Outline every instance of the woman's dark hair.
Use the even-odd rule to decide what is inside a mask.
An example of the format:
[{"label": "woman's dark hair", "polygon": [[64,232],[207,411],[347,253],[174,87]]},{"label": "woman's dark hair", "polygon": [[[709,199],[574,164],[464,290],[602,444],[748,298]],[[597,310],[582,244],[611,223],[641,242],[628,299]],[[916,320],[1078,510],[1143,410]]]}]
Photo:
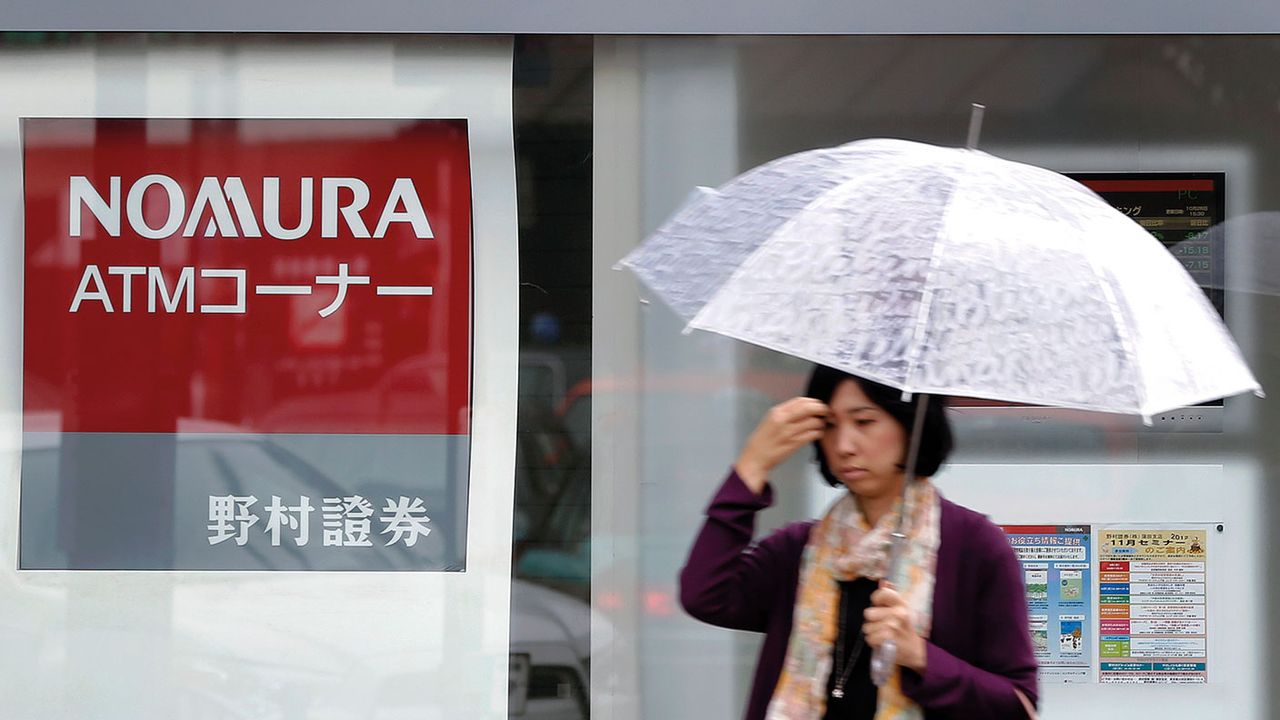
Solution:
[{"label": "woman's dark hair", "polygon": [[[857,383],[869,400],[884,410],[902,426],[909,442],[916,414],[917,397],[904,402],[901,390],[818,364],[814,369],[804,395],[829,404],[839,384],[848,379]],[[946,400],[944,396],[930,395],[927,402],[916,466],[916,475],[920,477],[932,476],[939,470],[953,449],[953,437],[946,415]],[[830,470],[820,441],[815,441],[813,445],[822,476],[828,484],[838,487],[841,483]]]}]

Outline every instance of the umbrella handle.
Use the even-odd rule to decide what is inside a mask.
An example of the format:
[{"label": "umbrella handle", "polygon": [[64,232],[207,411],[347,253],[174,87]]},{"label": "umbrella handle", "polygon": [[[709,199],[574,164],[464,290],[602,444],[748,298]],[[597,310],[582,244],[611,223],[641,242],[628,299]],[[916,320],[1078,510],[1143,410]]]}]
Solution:
[{"label": "umbrella handle", "polygon": [[[876,687],[885,686],[897,662],[898,654],[898,647],[895,641],[891,638],[885,641],[880,647],[874,649],[870,664],[870,676],[873,683]],[[891,536],[890,559],[890,565],[887,577],[896,577],[901,559],[902,547],[908,538],[902,531],[901,525],[903,516],[900,516],[898,527]]]},{"label": "umbrella handle", "polygon": [[[885,577],[891,581],[897,577],[903,548],[908,539],[905,532],[907,490],[914,481],[924,420],[928,407],[928,394],[917,393],[916,415],[914,420],[906,461],[906,474],[902,496],[903,509],[899,514],[896,527],[891,535],[889,554],[889,564]],[[873,683],[877,688],[885,685],[897,663],[898,655],[898,647],[894,639],[889,639],[873,651],[870,666],[870,675]]]},{"label": "umbrella handle", "polygon": [[892,670],[896,664],[898,648],[895,641],[889,639],[873,652],[870,665],[870,674],[873,684],[877,687],[884,686],[888,681]]}]

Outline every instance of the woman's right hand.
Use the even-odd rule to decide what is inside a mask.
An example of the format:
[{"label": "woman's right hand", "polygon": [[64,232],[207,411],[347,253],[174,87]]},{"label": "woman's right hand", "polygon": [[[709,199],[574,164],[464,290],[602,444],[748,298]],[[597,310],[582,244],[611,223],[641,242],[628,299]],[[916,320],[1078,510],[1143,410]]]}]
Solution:
[{"label": "woman's right hand", "polygon": [[795,397],[773,407],[767,412],[749,438],[735,464],[735,470],[744,483],[756,494],[762,493],[770,472],[799,448],[820,439],[825,431],[829,409],[826,404],[813,398]]}]

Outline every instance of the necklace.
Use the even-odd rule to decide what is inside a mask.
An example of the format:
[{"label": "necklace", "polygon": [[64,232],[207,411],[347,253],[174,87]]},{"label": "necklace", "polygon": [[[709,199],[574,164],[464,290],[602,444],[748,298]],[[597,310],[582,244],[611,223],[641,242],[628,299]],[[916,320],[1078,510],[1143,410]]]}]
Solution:
[{"label": "necklace", "polygon": [[845,696],[845,685],[852,671],[865,647],[865,637],[860,631],[853,648],[848,655],[847,660],[844,650],[844,643],[847,608],[847,592],[841,592],[841,608],[838,618],[834,672],[836,673],[836,681],[831,692],[832,698],[841,699]]}]

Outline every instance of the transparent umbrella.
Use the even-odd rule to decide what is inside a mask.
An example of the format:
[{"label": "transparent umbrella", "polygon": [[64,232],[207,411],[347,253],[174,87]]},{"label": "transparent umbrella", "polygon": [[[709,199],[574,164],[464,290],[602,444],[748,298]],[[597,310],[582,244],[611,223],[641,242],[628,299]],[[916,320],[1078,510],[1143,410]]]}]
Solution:
[{"label": "transparent umbrella", "polygon": [[[974,149],[946,148],[896,139],[874,139],[788,156],[745,173],[717,189],[699,189],[675,215],[621,262],[695,328],[715,332],[916,393],[958,395],[1138,415],[1148,422],[1158,413],[1260,388],[1214,308],[1180,264],[1151,234],[1077,182],[1046,169],[1001,159]],[[893,663],[892,647],[873,662],[873,678],[882,683]],[[909,482],[913,479],[923,395],[906,462]],[[904,533],[897,528],[889,578],[894,578]]]},{"label": "transparent umbrella", "polygon": [[997,158],[979,151],[877,139],[790,156],[757,168],[715,190],[702,189],[663,226],[621,262],[695,328],[712,331],[854,373],[910,392],[941,393],[1151,416],[1156,413],[1260,388],[1214,309],[1177,260],[1146,231],[1075,181],[1048,170]]}]

